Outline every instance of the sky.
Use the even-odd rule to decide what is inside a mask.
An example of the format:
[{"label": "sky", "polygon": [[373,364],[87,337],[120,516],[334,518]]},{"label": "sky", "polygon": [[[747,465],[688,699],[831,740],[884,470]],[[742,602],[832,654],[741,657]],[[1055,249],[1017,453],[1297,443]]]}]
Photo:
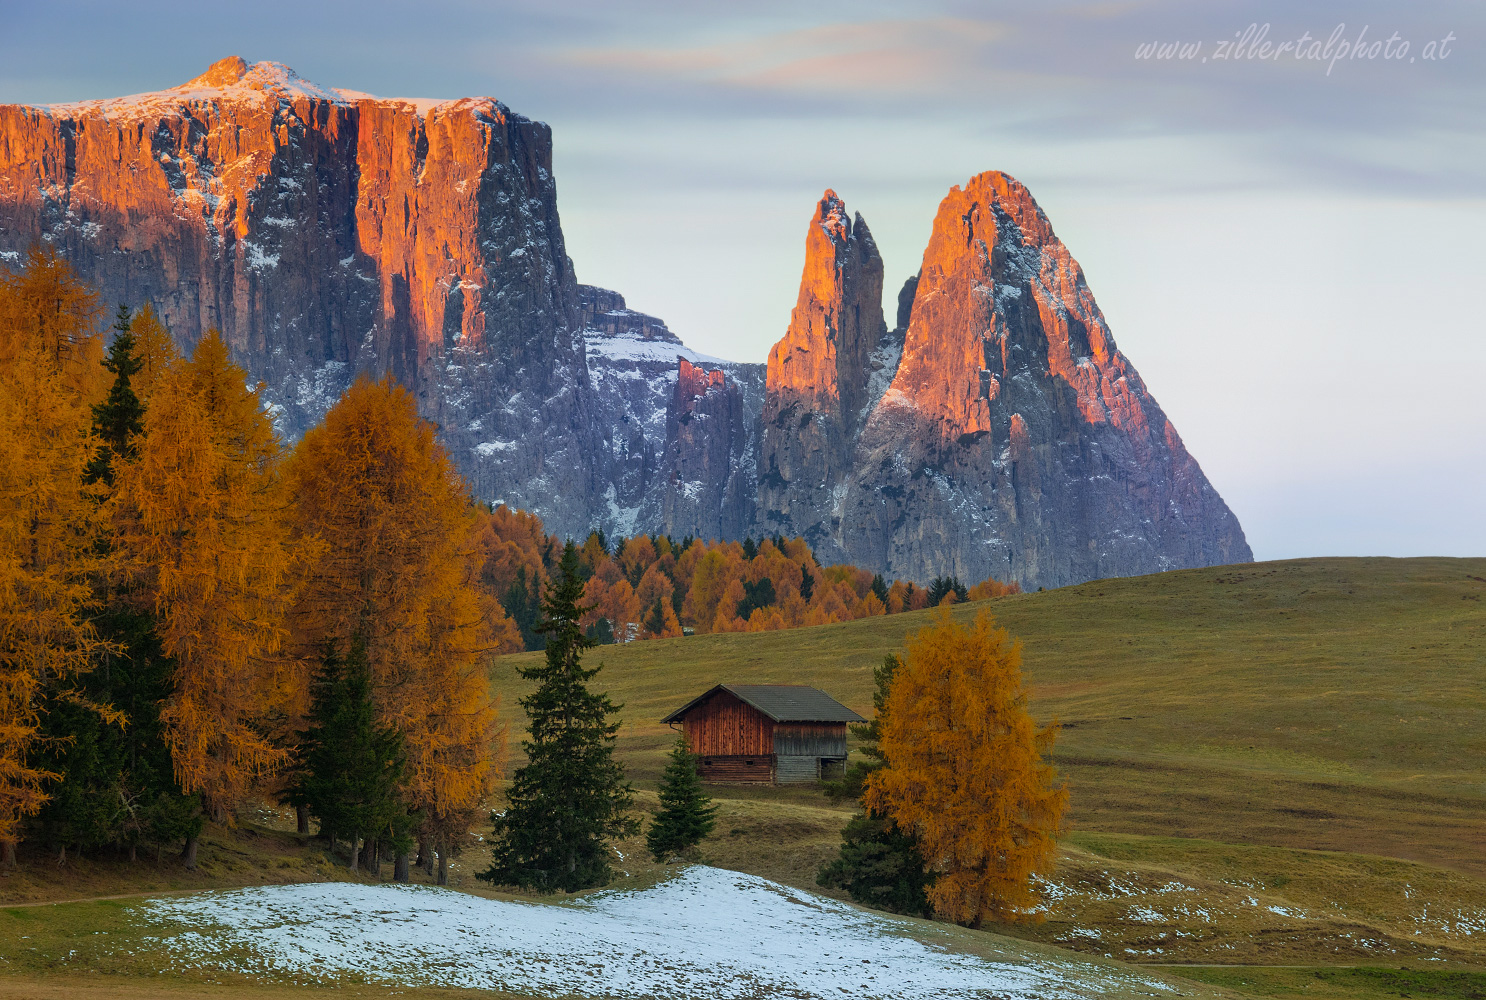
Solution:
[{"label": "sky", "polygon": [[96,3],[0,1],[0,102],[46,103],[140,92],[181,84],[227,54],[286,63],[317,84],[410,98],[489,95],[553,127],[560,214],[579,280],[616,289],[705,354],[761,362],[785,329],[797,294],[807,225],[823,189],[832,188],[869,223],[886,261],[889,322],[900,283],[917,270],[937,206],[949,188],[984,170],[1002,169],[1026,183],[1083,269],[1116,339],[1241,522],[1257,559],[1328,555],[1486,555],[1486,325],[1479,302],[1486,262],[1486,5],[1471,3],[916,2],[420,2]]}]

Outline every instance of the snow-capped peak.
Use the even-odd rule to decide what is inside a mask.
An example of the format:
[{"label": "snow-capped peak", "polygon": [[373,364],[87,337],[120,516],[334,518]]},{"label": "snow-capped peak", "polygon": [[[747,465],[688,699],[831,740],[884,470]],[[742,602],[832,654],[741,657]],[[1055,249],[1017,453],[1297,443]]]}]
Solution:
[{"label": "snow-capped peak", "polygon": [[434,108],[452,102],[430,98],[379,98],[372,94],[346,89],[322,87],[303,77],[283,63],[264,61],[249,64],[241,56],[231,56],[215,62],[206,72],[184,84],[163,90],[120,97],[59,104],[34,106],[39,110],[71,118],[90,111],[109,117],[125,118],[137,114],[158,111],[163,106],[194,102],[224,103],[241,101],[258,102],[269,100],[292,102],[300,99],[321,100],[344,106],[363,101],[385,101],[411,105],[421,118]]}]

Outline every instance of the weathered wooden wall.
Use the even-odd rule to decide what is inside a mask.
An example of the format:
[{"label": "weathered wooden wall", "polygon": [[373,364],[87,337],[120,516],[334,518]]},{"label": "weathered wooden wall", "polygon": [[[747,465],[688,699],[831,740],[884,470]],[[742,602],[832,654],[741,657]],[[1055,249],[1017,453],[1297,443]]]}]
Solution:
[{"label": "weathered wooden wall", "polygon": [[776,757],[775,780],[779,784],[812,782],[819,779],[821,759],[816,756],[790,756],[780,755]]},{"label": "weathered wooden wall", "polygon": [[[726,756],[739,755],[768,756],[774,753],[774,723],[766,716],[723,690],[687,714],[683,724],[691,751],[701,756]],[[844,756],[844,731],[843,727],[843,752]]]},{"label": "weathered wooden wall", "polygon": [[727,755],[725,756],[698,757],[698,772],[704,782],[729,783],[751,782],[768,783],[775,781],[774,757],[770,755]]},{"label": "weathered wooden wall", "polygon": [[846,723],[776,723],[773,729],[773,752],[780,757],[845,758],[847,754],[847,734]]}]

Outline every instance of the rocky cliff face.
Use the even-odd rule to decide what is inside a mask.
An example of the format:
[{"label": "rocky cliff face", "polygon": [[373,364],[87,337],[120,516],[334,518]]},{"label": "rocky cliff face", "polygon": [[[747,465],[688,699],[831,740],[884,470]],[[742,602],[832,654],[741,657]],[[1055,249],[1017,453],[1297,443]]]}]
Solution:
[{"label": "rocky cliff face", "polygon": [[854,442],[866,416],[872,355],[887,338],[882,312],[883,261],[861,214],[849,219],[844,202],[828,189],[807,229],[805,262],[797,304],[787,333],[770,351],[759,450],[759,522],[762,533],[799,533],[808,539],[823,560],[839,557],[842,487],[852,468]]},{"label": "rocky cliff face", "polygon": [[865,223],[828,190],[807,228],[805,272],[790,326],[765,365],[725,362],[693,353],[658,319],[629,309],[620,294],[576,283],[558,218],[549,129],[486,97],[444,102],[386,99],[314,86],[281,65],[228,58],[180,88],[133,97],[44,107],[0,106],[0,265],[39,241],[59,248],[108,303],[152,301],[187,349],[211,326],[221,328],[239,361],[266,384],[279,426],[290,440],[318,420],[357,373],[392,374],[410,386],[478,497],[531,508],[560,534],[659,532],[680,535],[805,534],[824,561],[846,560],[918,582],[943,573],[1017,580],[1029,587],[1251,558],[1241,530],[1113,340],[1078,268],[1025,188],[1004,174],[982,174],[944,199],[919,274],[903,285],[892,331],[882,318],[883,263]]},{"label": "rocky cliff face", "polygon": [[603,489],[600,444],[579,324],[576,285],[558,221],[549,129],[485,97],[444,103],[387,100],[317,87],[277,64],[229,58],[180,88],[135,97],[46,107],[0,106],[0,254],[15,255],[37,239],[58,247],[109,302],[152,300],[184,347],[209,327],[220,327],[239,361],[268,384],[282,430],[292,438],[319,418],[357,371],[391,372],[415,390],[425,415],[439,424],[446,444],[480,496],[539,508],[558,531],[586,532]]},{"label": "rocky cliff face", "polygon": [[748,473],[750,428],[740,388],[720,369],[708,370],[694,366],[683,357],[678,363],[678,378],[667,413],[666,483],[663,492],[662,529],[673,537],[740,538],[753,531],[756,481]]},{"label": "rocky cliff face", "polygon": [[856,441],[852,476],[842,508],[839,544],[850,560],[913,579],[951,572],[967,580],[994,576],[1032,587],[1252,559],[1241,529],[1131,365],[1118,350],[1080,270],[1027,190],[1005,174],[986,172],[942,201],[912,297],[900,364]]}]

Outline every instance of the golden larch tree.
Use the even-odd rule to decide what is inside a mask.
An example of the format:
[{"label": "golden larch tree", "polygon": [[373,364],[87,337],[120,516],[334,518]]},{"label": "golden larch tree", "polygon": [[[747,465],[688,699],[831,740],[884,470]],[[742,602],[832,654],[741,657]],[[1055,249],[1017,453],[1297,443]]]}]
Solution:
[{"label": "golden larch tree", "polygon": [[138,397],[147,403],[156,389],[181,362],[181,357],[168,330],[159,318],[151,304],[147,303],[134,314],[131,324],[131,331],[135,340],[135,357],[140,361],[140,368],[133,379],[133,386]]},{"label": "golden larch tree", "polygon": [[375,383],[362,376],[298,445],[289,464],[296,537],[317,545],[317,555],[294,614],[295,647],[308,661],[332,638],[344,642],[358,635],[365,641],[380,724],[394,726],[404,737],[408,761],[410,806],[423,810],[431,828],[460,824],[490,792],[499,774],[502,740],[487,674],[492,655],[521,649],[518,631],[495,600],[479,586],[486,554],[476,542],[481,516],[427,421],[419,418],[412,396],[389,376]]},{"label": "golden larch tree", "polygon": [[57,776],[32,766],[28,756],[39,734],[41,696],[49,689],[66,694],[76,676],[87,670],[100,646],[87,617],[92,599],[91,576],[98,571],[96,506],[83,482],[84,470],[94,451],[90,407],[104,385],[96,300],[56,254],[32,250],[21,272],[0,272],[0,845],[7,863],[12,863],[23,817],[35,814],[47,800],[46,783]]},{"label": "golden larch tree", "polygon": [[178,662],[173,693],[161,712],[177,778],[185,792],[199,792],[215,821],[230,821],[231,809],[257,780],[282,764],[286,752],[268,739],[261,721],[276,712],[278,663],[294,576],[283,515],[286,497],[280,472],[281,446],[257,390],[246,388],[247,374],[230,360],[227,346],[216,331],[209,332],[188,361],[167,365],[153,388],[137,460],[120,471],[116,505],[117,543],[132,572],[152,599],[162,648]]},{"label": "golden larch tree", "polygon": [[969,629],[941,611],[934,624],[920,631],[909,643],[904,664],[895,674],[885,705],[879,747],[887,763],[868,780],[865,804],[870,811],[891,817],[898,827],[915,835],[929,870],[937,875],[929,891],[929,902],[942,917],[975,927],[984,921],[1035,920],[1031,875],[1051,870],[1069,793],[1046,758],[1056,737],[1056,723],[1038,730],[1027,709],[1020,668],[1020,646],[983,611]]}]

